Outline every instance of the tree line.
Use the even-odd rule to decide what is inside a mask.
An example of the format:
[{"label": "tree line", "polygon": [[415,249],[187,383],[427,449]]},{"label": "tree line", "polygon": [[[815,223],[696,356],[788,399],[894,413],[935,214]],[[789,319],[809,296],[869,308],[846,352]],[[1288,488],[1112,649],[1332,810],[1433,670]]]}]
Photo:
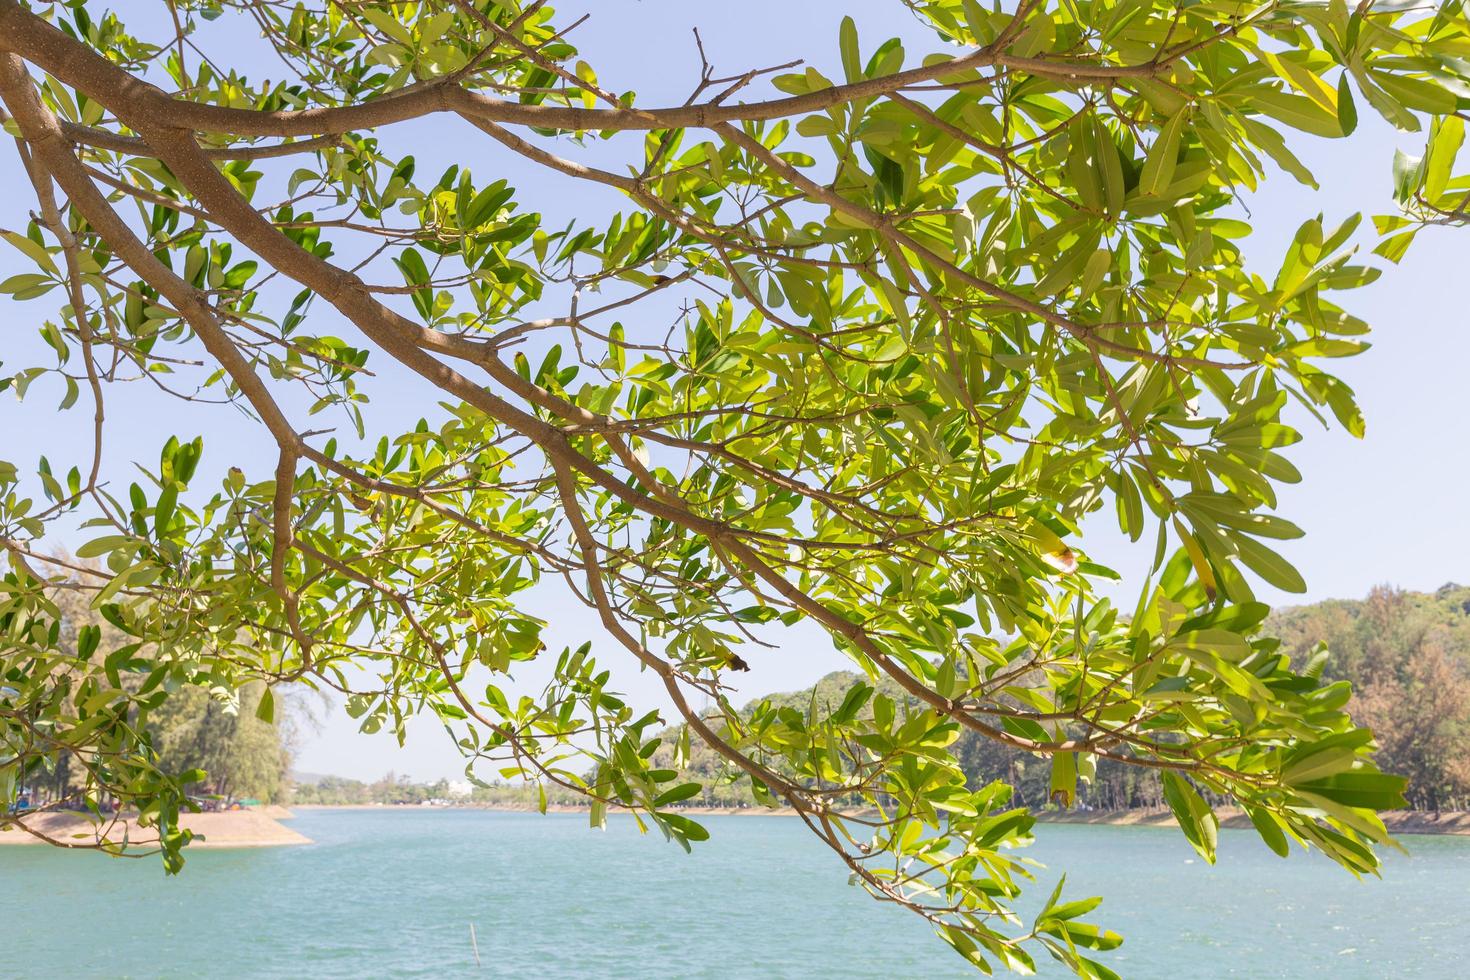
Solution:
[{"label": "tree line", "polygon": [[[1268,620],[1263,632],[1278,636],[1298,669],[1319,673],[1325,680],[1350,682],[1354,693],[1348,708],[1356,723],[1374,730],[1380,767],[1409,779],[1405,795],[1414,810],[1470,810],[1470,588],[1450,584],[1428,594],[1384,586],[1375,588],[1363,600],[1334,600],[1284,609]],[[191,786],[196,793],[320,805],[411,804],[451,797],[448,781],[419,782],[391,773],[371,783],[329,775],[307,780],[291,780],[289,740],[282,725],[257,716],[264,686],[254,685],[237,694],[198,685],[182,688],[149,717],[149,732],[162,769],[175,776],[199,769],[208,775]],[[973,787],[999,780],[1014,787],[1016,803],[1039,809],[1052,803],[1051,762],[966,731],[952,748]],[[1099,810],[1164,807],[1162,784],[1154,772],[1100,758],[1078,785],[1075,805]],[[740,807],[753,805],[748,780],[725,770],[718,755],[695,742],[682,775],[701,781],[703,789],[690,805]],[[837,706],[862,678],[853,672],[834,672],[805,690],[762,699],[776,710],[805,710],[813,703]],[[31,773],[31,790],[42,799],[64,799],[81,780],[71,759],[62,754],[53,771]],[[523,785],[476,786],[465,802],[531,807],[541,802],[537,790]],[[76,648],[83,630],[111,628],[72,593],[56,594],[68,615],[66,641]],[[577,795],[553,787],[546,797],[550,804],[583,804]],[[654,760],[672,758],[671,737]],[[112,646],[104,641],[92,656],[105,657]],[[902,699],[897,688],[885,692]]]},{"label": "tree line", "polygon": [[[1376,587],[1362,600],[1333,600],[1282,609],[1265,622],[1261,633],[1277,637],[1297,668],[1330,681],[1347,681],[1354,691],[1348,709],[1355,723],[1373,730],[1379,767],[1409,779],[1405,796],[1413,810],[1470,810],[1470,587],[1448,584],[1429,594],[1387,586]],[[1013,787],[1015,803],[1039,809],[1053,803],[1052,762],[965,730],[951,748],[973,787],[999,780]],[[1078,782],[1075,806],[1096,809],[1160,808],[1166,805],[1160,777],[1154,772],[1107,759],[1084,763],[1084,778]],[[695,747],[689,767],[690,776],[701,780],[706,788],[692,803],[715,806],[749,805],[748,781],[731,772],[721,781],[719,758]],[[864,678],[853,672],[833,672],[809,689],[765,698],[774,708],[805,712],[812,704],[834,707]],[[904,694],[893,685],[879,685],[879,690],[901,699]]]},{"label": "tree line", "polygon": [[[259,681],[234,689],[198,676],[193,683],[181,684],[149,712],[141,726],[146,748],[161,771],[176,778],[186,776],[186,789],[195,797],[215,796],[278,803],[287,799],[290,753],[287,726],[262,716],[261,705],[267,687]],[[126,638],[78,592],[62,582],[49,589],[49,598],[60,611],[57,647],[68,655],[78,676],[84,663],[115,671],[121,683],[137,692],[144,680],[120,667],[117,660],[129,650]],[[87,767],[98,763],[67,751],[32,757],[17,781],[33,806],[81,804],[87,784]],[[84,690],[79,684],[73,689],[72,700]]]},{"label": "tree line", "polygon": [[[1405,796],[1414,810],[1470,810],[1470,588],[1449,584],[1429,594],[1379,586],[1361,600],[1331,600],[1283,609],[1268,619],[1261,632],[1278,637],[1297,669],[1353,685],[1349,711],[1356,723],[1373,729],[1380,768],[1409,778]],[[1051,762],[966,731],[952,747],[972,787],[999,780],[1012,786],[1016,803],[1038,809],[1053,804]],[[1151,809],[1166,806],[1161,780],[1154,772],[1100,758],[1078,784],[1075,806],[1093,809]],[[296,802],[329,804],[412,803],[447,795],[444,783],[416,783],[390,775],[372,784],[330,776],[292,787]],[[748,779],[724,766],[720,757],[694,740],[680,778],[700,781],[703,789],[686,804],[717,807],[753,806]],[[811,705],[837,707],[863,677],[841,670],[823,678],[810,688],[760,699],[774,710],[807,711]],[[539,795],[527,785],[476,787],[468,801],[483,804],[535,807]],[[575,794],[549,787],[546,799],[551,805],[584,803]],[[654,763],[670,764],[677,735],[672,730],[654,757]],[[896,685],[879,687],[894,698],[904,698]]]}]

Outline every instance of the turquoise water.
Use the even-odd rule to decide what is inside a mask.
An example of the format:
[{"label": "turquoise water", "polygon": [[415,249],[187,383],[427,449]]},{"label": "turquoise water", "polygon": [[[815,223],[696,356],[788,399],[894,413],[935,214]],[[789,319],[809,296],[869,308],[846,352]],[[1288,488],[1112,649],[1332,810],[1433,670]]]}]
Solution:
[{"label": "turquoise water", "polygon": [[[706,817],[714,838],[689,855],[617,817],[606,833],[589,831],[582,816],[456,811],[303,811],[291,825],[317,842],[310,847],[194,852],[181,878],[165,879],[158,864],[26,847],[0,847],[0,975],[8,977],[656,977],[975,977],[920,922],[847,886],[844,873],[796,820],[778,817]],[[1283,863],[1246,832],[1222,831],[1220,865],[1204,866],[1175,830],[1045,824],[1030,855],[1050,865],[1041,877],[1047,889],[1063,869],[1074,897],[1101,892],[1109,898],[1093,917],[1128,937],[1122,948],[1104,960],[1127,978],[1289,977],[1465,977],[1470,956],[1470,838],[1409,837],[1410,857],[1389,856],[1384,879],[1359,882],[1322,859],[1300,854]],[[474,923],[482,965],[477,971],[468,931]]]}]

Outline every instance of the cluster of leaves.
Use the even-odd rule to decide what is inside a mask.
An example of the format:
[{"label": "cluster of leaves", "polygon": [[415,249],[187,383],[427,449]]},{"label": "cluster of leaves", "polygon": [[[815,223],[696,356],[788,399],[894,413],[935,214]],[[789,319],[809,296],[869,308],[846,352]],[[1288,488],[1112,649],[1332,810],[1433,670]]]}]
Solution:
[{"label": "cluster of leaves", "polygon": [[[142,719],[180,685],[304,684],[338,691],[368,732],[432,711],[452,730],[476,779],[519,777],[631,809],[686,846],[707,834],[676,807],[700,791],[676,778],[689,747],[663,745],[663,718],[618,696],[612,658],[653,671],[686,732],[747,775],[758,799],[792,806],[870,892],[922,914],[971,962],[1028,968],[1035,943],[1085,975],[1110,975],[1085,952],[1117,943],[1057,898],[1028,930],[1010,912],[1030,823],[999,785],[972,785],[953,751],[961,730],[1051,760],[1053,792],[1067,800],[1098,759],[1158,771],[1191,842],[1212,857],[1215,820],[1203,793],[1240,801],[1275,848],[1295,837],[1362,873],[1385,834],[1375,812],[1402,800],[1344,710],[1348,691],[1296,671],[1274,642],[1253,636],[1265,615],[1251,580],[1300,591],[1301,577],[1267,543],[1301,533],[1274,510],[1277,485],[1300,478],[1283,450],[1299,439],[1289,404],[1362,432],[1352,393],[1326,366],[1367,346],[1338,294],[1378,275],[1352,258],[1356,221],[1305,220],[1274,272],[1247,263],[1237,199],[1276,167],[1312,184],[1293,148],[1301,133],[1335,139],[1354,131],[1359,98],[1399,127],[1429,127],[1432,146],[1404,220],[1422,221],[1462,184],[1445,176],[1469,82],[1470,28],[1458,0],[1424,11],[1331,3],[1117,0],[986,8],[970,0],[906,0],[936,33],[935,50],[914,59],[897,40],[866,44],[849,19],[837,30],[841,78],[794,66],[719,76],[706,64],[684,104],[659,108],[605,88],[540,0],[425,0],[279,4],[268,0],[175,0],[161,17],[88,13],[85,4],[0,1],[0,92],[36,201],[26,229],[5,238],[35,268],[0,284],[17,302],[57,304],[39,329],[47,350],[3,382],[30,399],[46,377],[95,410],[91,458],[0,471],[0,538],[13,563],[0,609],[0,773],[57,749],[102,760],[89,787],[118,795],[170,827],[182,791],[161,772]],[[190,404],[226,400],[257,418],[278,452],[269,473],[240,458],[212,491],[193,484],[201,447],[175,441],[127,492],[103,468],[107,390],[130,380]],[[799,622],[824,630],[869,678],[901,689],[822,711],[734,711],[725,680]],[[73,573],[46,545],[66,521],[88,530],[80,552],[106,565],[75,583],[126,641],[100,665],[66,654],[47,588]],[[530,187],[478,179],[462,162],[429,179],[395,143],[398,123],[432,116],[537,173]],[[1103,558],[1080,553],[1079,523],[1108,506],[1129,538],[1155,535],[1155,568],[1129,617],[1095,595]],[[528,662],[551,660],[526,592],[559,578],[590,607],[618,652],[561,651],[538,695],[516,688]],[[555,227],[518,203],[544,181],[586,181],[620,193],[630,210]],[[370,424],[362,403],[388,385],[423,396],[424,419]],[[252,31],[288,79],[254,81],[237,50]],[[600,169],[592,140],[641,132],[623,170]],[[856,797],[882,814],[863,824],[835,804]],[[349,423],[343,437],[302,425],[317,414]]]}]

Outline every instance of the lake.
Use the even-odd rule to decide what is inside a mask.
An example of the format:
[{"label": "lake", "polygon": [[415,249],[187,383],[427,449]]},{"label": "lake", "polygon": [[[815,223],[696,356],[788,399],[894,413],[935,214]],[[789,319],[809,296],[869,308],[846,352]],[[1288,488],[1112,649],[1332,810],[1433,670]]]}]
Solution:
[{"label": "lake", "polygon": [[[581,815],[396,810],[301,810],[291,825],[317,842],[313,846],[192,853],[181,877],[166,879],[157,860],[121,861],[36,847],[0,847],[0,976],[91,977],[391,977],[442,976],[642,978],[977,977],[913,915],[882,906],[848,885],[842,868],[795,819],[773,816],[704,817],[714,837],[689,855],[655,835],[641,836],[627,817],[612,817],[607,832],[590,831]],[[1221,831],[1220,865],[1209,868],[1172,829],[1042,824],[1029,855],[1048,864],[1032,897],[1038,903],[1064,869],[1072,897],[1103,893],[1108,899],[1090,918],[1125,934],[1124,946],[1102,960],[1127,978],[1465,976],[1470,953],[1470,838],[1406,836],[1410,856],[1388,855],[1383,880],[1359,881],[1315,854],[1276,859],[1249,831]],[[1067,975],[1037,949],[1043,976]],[[477,970],[469,936],[473,922],[482,966]]]}]

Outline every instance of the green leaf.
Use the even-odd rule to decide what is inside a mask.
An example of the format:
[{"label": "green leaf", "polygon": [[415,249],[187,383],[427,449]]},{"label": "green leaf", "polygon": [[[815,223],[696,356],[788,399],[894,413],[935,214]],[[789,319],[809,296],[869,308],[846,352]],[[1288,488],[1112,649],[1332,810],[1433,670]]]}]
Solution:
[{"label": "green leaf", "polygon": [[1254,92],[1252,98],[1256,108],[1265,114],[1296,129],[1327,138],[1337,138],[1344,135],[1337,112],[1329,111],[1310,99],[1300,96],[1268,89],[1261,89]]},{"label": "green leaf", "polygon": [[1187,780],[1171,769],[1162,774],[1164,796],[1185,836],[1198,853],[1210,864],[1215,863],[1218,838],[1218,819],[1210,807]]},{"label": "green leaf", "polygon": [[1190,117],[1191,108],[1185,107],[1177,112],[1165,123],[1149,151],[1140,176],[1139,191],[1147,195],[1158,195],[1172,183],[1178,156],[1182,132]]},{"label": "green leaf", "polygon": [[1090,897],[1088,898],[1060,904],[1048,909],[1044,916],[1048,919],[1059,920],[1069,920],[1089,913],[1096,909],[1102,902],[1101,897]]},{"label": "green leaf", "polygon": [[178,484],[174,482],[169,482],[160,493],[158,500],[155,506],[154,521],[155,536],[160,539],[164,538],[174,514],[178,491]]},{"label": "green leaf", "polygon": [[1103,951],[1114,949],[1121,945],[1123,941],[1122,937],[1118,934],[1087,923],[1065,922],[1051,922],[1041,928],[1042,932],[1063,938],[1074,946]]},{"label": "green leaf", "polygon": [[1449,116],[1437,120],[1432,130],[1427,156],[1424,184],[1425,195],[1432,203],[1443,195],[1450,178],[1454,163],[1464,141],[1465,133],[1465,121],[1457,116]]},{"label": "green leaf", "polygon": [[660,808],[698,796],[704,788],[700,783],[688,782],[675,787],[659,795],[654,801],[654,807]]},{"label": "green leaf", "polygon": [[255,716],[260,720],[268,724],[274,724],[275,710],[273,689],[267,684],[262,691],[260,700],[256,707]]},{"label": "green leaf", "polygon": [[1269,126],[1254,119],[1241,118],[1241,125],[1253,143],[1265,151],[1272,161],[1307,187],[1317,187],[1317,179],[1297,157],[1286,144],[1285,138]]},{"label": "green leaf", "polygon": [[1425,166],[1423,157],[1411,156],[1400,149],[1395,151],[1393,165],[1394,198],[1402,204],[1411,201],[1424,179]]},{"label": "green leaf", "polygon": [[61,273],[56,264],[45,247],[25,236],[11,231],[0,231],[0,235],[14,247],[21,251],[28,258],[34,262],[52,277],[59,277]]},{"label": "green leaf", "polygon": [[1374,81],[1401,105],[1409,109],[1440,115],[1456,112],[1458,106],[1457,96],[1447,88],[1430,81],[1410,77],[1403,73],[1384,71],[1370,71]]},{"label": "green leaf", "polygon": [[1379,255],[1395,263],[1400,262],[1417,236],[1419,228],[1415,227],[1408,230],[1388,236],[1373,249],[1374,253]]},{"label": "green leaf", "polygon": [[12,294],[16,300],[27,300],[37,298],[49,292],[59,284],[49,276],[35,273],[22,273],[9,277],[0,283],[0,294]]},{"label": "green leaf", "polygon": [[429,271],[425,262],[418,250],[410,247],[405,249],[395,261],[403,274],[406,284],[414,286],[421,286],[429,283],[430,277]]},{"label": "green leaf", "polygon": [[853,686],[847,693],[838,709],[832,714],[831,719],[834,724],[842,725],[851,722],[873,694],[875,689],[865,684],[860,683]]},{"label": "green leaf", "polygon": [[844,16],[841,22],[839,34],[839,43],[842,63],[847,81],[851,83],[860,80],[863,76],[858,34],[855,22],[851,16]]},{"label": "green leaf", "polygon": [[1244,809],[1261,838],[1273,852],[1284,858],[1290,855],[1289,843],[1275,817],[1267,811],[1256,807],[1245,806]]},{"label": "green leaf", "polygon": [[88,624],[79,629],[77,639],[77,657],[81,660],[88,660],[99,647],[101,637],[100,627],[94,624]]},{"label": "green leaf", "polygon": [[76,556],[80,558],[93,558],[106,554],[133,543],[135,539],[127,535],[107,535],[87,542],[76,549]]},{"label": "green leaf", "polygon": [[1408,805],[1402,794],[1407,782],[1404,777],[1367,770],[1353,770],[1322,779],[1309,781],[1294,785],[1293,789],[1325,798],[1343,806],[1379,811],[1401,809]]},{"label": "green leaf", "polygon": [[684,839],[690,841],[704,841],[709,839],[709,832],[704,826],[682,815],[673,813],[661,813],[660,818],[666,825]]},{"label": "green leaf", "polygon": [[1234,534],[1231,539],[1242,562],[1263,579],[1272,585],[1287,592],[1302,593],[1306,591],[1306,584],[1298,571],[1275,552],[1243,534]]},{"label": "green leaf", "polygon": [[1049,798],[1064,808],[1070,807],[1076,803],[1078,777],[1076,752],[1054,752],[1052,756],[1052,766],[1048,792]]},{"label": "green leaf", "polygon": [[1408,110],[1376,84],[1369,72],[1363,69],[1358,63],[1354,62],[1349,65],[1359,89],[1372,107],[1387,121],[1398,129],[1409,132],[1416,132],[1422,127],[1414,114]]},{"label": "green leaf", "polygon": [[1357,757],[1372,742],[1372,732],[1366,729],[1356,729],[1300,744],[1291,750],[1282,760],[1282,780],[1288,783],[1307,781],[1327,776],[1350,768]]},{"label": "green leaf", "polygon": [[1358,115],[1350,84],[1350,73],[1345,71],[1339,76],[1337,98],[1337,114],[1339,124],[1344,135],[1350,135],[1356,130],[1358,123]]},{"label": "green leaf", "polygon": [[[1327,113],[1340,116],[1340,107],[1337,100],[1337,92],[1306,65],[1292,57],[1289,52],[1281,55],[1269,50],[1262,50],[1260,54],[1263,61],[1293,88]],[[1340,132],[1345,135],[1348,130],[1344,129]]]}]

